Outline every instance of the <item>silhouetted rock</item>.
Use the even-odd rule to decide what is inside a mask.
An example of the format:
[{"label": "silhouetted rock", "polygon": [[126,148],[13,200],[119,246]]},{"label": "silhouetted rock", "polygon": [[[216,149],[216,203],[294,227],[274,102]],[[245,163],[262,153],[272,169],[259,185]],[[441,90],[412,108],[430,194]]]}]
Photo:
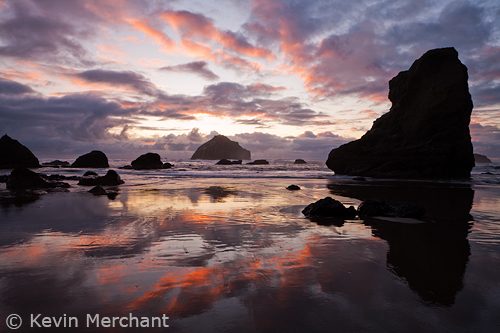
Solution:
[{"label": "silhouetted rock", "polygon": [[294,164],[307,164],[307,162],[305,160],[301,159],[296,159],[294,162]]},{"label": "silhouetted rock", "polygon": [[348,218],[355,217],[357,213],[353,206],[347,208],[340,202],[330,197],[326,197],[314,203],[310,204],[301,211],[305,216],[309,218],[320,217],[330,217],[334,218],[337,217],[344,218]]},{"label": "silhouetted rock", "polygon": [[131,163],[133,169],[137,170],[152,169],[162,169],[163,167],[163,163],[162,163],[160,155],[156,153],[151,153],[149,152],[140,156]]},{"label": "silhouetted rock", "polygon": [[266,165],[270,163],[266,160],[260,159],[258,160],[256,160],[252,162],[247,163],[247,164],[254,165]]},{"label": "silhouetted rock", "polygon": [[10,169],[15,167],[20,166],[28,168],[36,168],[40,167],[39,161],[31,151],[26,147],[17,141],[9,137],[8,135],[5,135],[0,138],[0,169]]},{"label": "silhouetted rock", "polygon": [[71,167],[80,168],[108,168],[109,166],[107,157],[102,151],[93,150],[92,152],[88,153],[77,158]]},{"label": "silhouetted rock", "polygon": [[231,161],[227,159],[222,159],[215,164],[217,165],[229,165],[238,164],[242,164],[242,160],[232,161]]},{"label": "silhouetted rock", "polygon": [[15,167],[12,171],[7,181],[6,186],[9,189],[19,189],[50,188],[54,188],[58,187],[67,188],[71,186],[66,183],[61,182],[49,181],[45,179],[43,175],[39,174],[28,169],[23,167]]},{"label": "silhouetted rock", "polygon": [[66,167],[70,166],[70,163],[66,161],[55,160],[51,162],[46,162],[41,164],[42,166],[49,167],[59,167],[61,166]]},{"label": "silhouetted rock", "polygon": [[430,50],[412,64],[410,70],[401,72],[389,82],[389,98],[393,104],[390,111],[376,120],[370,130],[360,139],[343,145],[331,151],[325,164],[337,174],[369,176],[383,178],[445,178],[450,179],[469,178],[474,162],[469,126],[470,118],[473,105],[468,88],[468,79],[467,68],[459,61],[457,51],[453,48]]},{"label": "silhouetted rock", "polygon": [[79,181],[78,185],[89,186],[94,186],[98,185],[103,186],[111,186],[123,184],[124,182],[116,172],[116,171],[112,170],[108,170],[107,174],[104,176],[88,176],[83,178]]},{"label": "silhouetted rock", "polygon": [[168,169],[173,167],[174,165],[170,163],[166,162],[167,163],[163,163],[162,168],[164,169]]},{"label": "silhouetted rock", "polygon": [[86,171],[83,176],[85,177],[92,176],[98,176],[98,174],[96,172],[92,171]]},{"label": "silhouetted rock", "polygon": [[196,150],[191,159],[196,159],[215,160],[226,159],[247,160],[251,159],[251,155],[250,151],[245,149],[240,146],[238,142],[232,141],[226,137],[222,135],[217,135],[209,141],[203,144]]},{"label": "silhouetted rock", "polygon": [[476,163],[492,163],[492,162],[489,158],[484,155],[478,154],[473,154],[474,158]]},{"label": "silhouetted rock", "polygon": [[286,189],[292,191],[300,190],[301,188],[297,185],[291,184],[293,185],[289,185]]}]

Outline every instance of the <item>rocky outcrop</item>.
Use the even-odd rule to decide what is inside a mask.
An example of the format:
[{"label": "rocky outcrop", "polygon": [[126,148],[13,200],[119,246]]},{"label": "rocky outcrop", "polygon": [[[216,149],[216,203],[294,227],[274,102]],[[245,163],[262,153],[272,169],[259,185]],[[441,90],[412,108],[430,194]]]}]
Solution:
[{"label": "rocky outcrop", "polygon": [[292,191],[296,191],[301,189],[298,185],[292,184],[293,185],[289,185],[286,189]]},{"label": "rocky outcrop", "polygon": [[88,153],[77,158],[73,164],[71,164],[71,167],[76,168],[108,168],[109,166],[107,156],[101,151],[93,150],[92,152]]},{"label": "rocky outcrop", "polygon": [[7,180],[6,187],[13,190],[24,189],[33,189],[38,188],[43,189],[60,187],[67,188],[71,186],[65,182],[51,181],[47,180],[45,176],[32,171],[26,168],[22,167],[15,167],[12,171],[8,179]]},{"label": "rocky outcrop", "polygon": [[241,147],[238,142],[232,141],[226,137],[222,135],[218,135],[213,138],[199,147],[192,156],[191,159],[219,160],[225,159],[247,160],[251,159],[251,155],[250,151]]},{"label": "rocky outcrop", "polygon": [[162,163],[160,155],[156,153],[151,153],[149,152],[140,156],[131,163],[133,169],[137,170],[152,169],[162,169],[163,167],[163,163]]},{"label": "rocky outcrop", "polygon": [[370,130],[360,139],[343,145],[331,151],[326,163],[336,174],[388,178],[405,178],[428,179],[436,178],[451,179],[469,178],[474,162],[473,151],[468,127],[473,106],[468,87],[468,79],[467,68],[459,61],[457,51],[453,48],[444,48],[429,51],[413,63],[409,70],[401,72],[389,82],[389,98],[393,104],[390,111],[376,120]]},{"label": "rocky outcrop", "polygon": [[492,163],[492,162],[487,156],[479,154],[473,154],[476,163]]},{"label": "rocky outcrop", "polygon": [[89,186],[98,186],[96,185],[105,186],[113,186],[123,184],[124,182],[116,172],[116,171],[112,170],[108,170],[107,174],[104,176],[92,176],[94,175],[84,177],[79,181],[78,185]]},{"label": "rocky outcrop", "polygon": [[307,164],[307,162],[305,160],[301,159],[296,159],[294,162],[294,164]]},{"label": "rocky outcrop", "polygon": [[40,167],[39,161],[33,153],[26,147],[17,141],[11,138],[7,135],[5,135],[0,138],[0,169],[10,169],[15,167],[20,166],[28,168],[36,168]]}]

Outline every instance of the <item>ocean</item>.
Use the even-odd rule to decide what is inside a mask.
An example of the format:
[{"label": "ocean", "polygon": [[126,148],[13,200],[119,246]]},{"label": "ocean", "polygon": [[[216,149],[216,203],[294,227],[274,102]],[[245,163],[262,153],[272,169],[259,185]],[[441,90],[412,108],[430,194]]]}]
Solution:
[{"label": "ocean", "polygon": [[[111,168],[118,172],[126,184],[107,188],[117,193],[110,196],[96,196],[86,192],[91,188],[77,185],[77,181],[67,181],[71,186],[68,190],[21,192],[7,190],[4,183],[0,183],[0,332],[20,324],[19,332],[59,331],[82,332],[384,332],[496,332],[500,325],[500,170],[494,164],[474,167],[471,179],[460,181],[436,181],[361,179],[336,175],[320,160],[297,166],[292,160],[269,160],[269,165],[215,165],[215,161],[172,160],[173,169],[135,171],[120,168],[131,160],[110,160]],[[304,206],[330,195],[345,205],[357,207],[365,198],[380,198],[387,201],[420,204],[428,211],[425,219],[354,218],[346,220],[309,220],[300,213]],[[36,172],[80,177],[88,169],[42,168]],[[285,188],[293,183],[301,190],[290,191]],[[102,176],[108,169],[96,169]]]}]

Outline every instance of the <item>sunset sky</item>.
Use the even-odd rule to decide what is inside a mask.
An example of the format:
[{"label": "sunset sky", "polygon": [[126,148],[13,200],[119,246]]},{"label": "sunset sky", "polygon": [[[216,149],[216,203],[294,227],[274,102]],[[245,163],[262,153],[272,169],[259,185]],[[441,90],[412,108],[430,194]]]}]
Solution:
[{"label": "sunset sky", "polygon": [[222,0],[159,1],[149,0],[0,0],[0,135],[7,134],[27,146],[40,158],[73,158],[94,149],[103,150],[110,158],[135,157],[151,150],[168,159],[189,158],[197,147],[217,133],[226,135],[252,152],[252,158],[303,158],[325,160],[331,149],[361,136],[370,128],[374,120],[389,110],[388,81],[400,71],[408,69],[413,62],[429,49],[454,46],[469,71],[469,85],[474,105],[470,127],[475,151],[500,160],[500,5],[497,1],[432,1],[352,0],[348,1]]}]

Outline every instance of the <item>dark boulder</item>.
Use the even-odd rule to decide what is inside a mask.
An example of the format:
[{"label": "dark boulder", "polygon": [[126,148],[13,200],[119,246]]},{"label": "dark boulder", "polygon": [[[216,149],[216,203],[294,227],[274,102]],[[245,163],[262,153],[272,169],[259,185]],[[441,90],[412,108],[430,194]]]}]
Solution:
[{"label": "dark boulder", "polygon": [[31,151],[26,147],[17,141],[9,137],[8,135],[5,135],[0,138],[0,169],[9,169],[13,168],[17,166],[21,166],[27,168],[36,168],[40,167],[39,161]]},{"label": "dark boulder", "polygon": [[70,163],[66,161],[55,160],[51,162],[46,162],[41,164],[42,166],[47,167],[69,167],[70,165]]},{"label": "dark boulder", "polygon": [[301,159],[296,159],[294,162],[294,164],[307,164],[307,162],[305,160]]},{"label": "dark boulder", "polygon": [[93,150],[92,152],[88,153],[77,158],[71,167],[78,168],[109,168],[108,160],[107,156],[101,151]]},{"label": "dark boulder", "polygon": [[492,163],[492,162],[487,156],[479,154],[473,154],[476,163]]},{"label": "dark boulder", "polygon": [[96,195],[106,195],[107,193],[105,189],[98,185],[89,190],[88,192],[93,194]]},{"label": "dark boulder", "polygon": [[164,169],[168,169],[173,167],[174,165],[170,163],[166,162],[167,163],[163,163],[162,168]]},{"label": "dark boulder", "polygon": [[98,174],[96,172],[92,171],[86,171],[83,176],[85,177],[92,176],[98,176]]},{"label": "dark boulder", "polygon": [[343,218],[350,218],[355,217],[357,213],[353,206],[347,208],[340,202],[330,197],[326,197],[314,203],[312,203],[303,209],[302,212],[305,216],[309,218],[320,217]]},{"label": "dark boulder", "polygon": [[247,163],[247,164],[252,165],[266,165],[270,163],[267,160],[259,159],[260,160],[256,160],[252,162]]},{"label": "dark boulder", "polygon": [[250,151],[245,149],[240,146],[238,142],[232,141],[226,137],[222,135],[217,135],[209,141],[201,145],[195,152],[190,159],[220,160],[225,159],[247,160],[251,159],[251,155]]},{"label": "dark boulder", "polygon": [[297,185],[291,184],[293,185],[289,185],[286,189],[292,191],[300,190],[301,188]]},{"label": "dark boulder", "polygon": [[42,175],[23,167],[15,167],[12,171],[7,181],[6,186],[9,189],[17,190],[18,189],[32,189],[39,188],[43,189],[60,187],[65,188],[71,187],[68,183],[53,181],[49,181]]},{"label": "dark boulder", "polygon": [[105,186],[113,186],[123,184],[124,182],[116,172],[116,171],[112,170],[108,170],[107,174],[104,176],[90,176],[84,177],[79,181],[78,185],[89,186],[98,186],[96,185]]},{"label": "dark boulder", "polygon": [[474,160],[469,128],[470,117],[473,105],[468,88],[468,78],[467,67],[460,62],[457,51],[453,48],[444,48],[429,51],[413,63],[409,70],[401,72],[389,82],[389,98],[393,104],[390,111],[376,120],[370,130],[361,138],[332,150],[326,163],[336,174],[385,178],[405,178],[428,179],[436,178],[451,179],[468,178],[474,165]]},{"label": "dark boulder", "polygon": [[163,163],[162,163],[160,155],[156,153],[151,153],[149,152],[140,156],[131,163],[133,169],[137,170],[152,169],[162,169],[163,167]]}]

